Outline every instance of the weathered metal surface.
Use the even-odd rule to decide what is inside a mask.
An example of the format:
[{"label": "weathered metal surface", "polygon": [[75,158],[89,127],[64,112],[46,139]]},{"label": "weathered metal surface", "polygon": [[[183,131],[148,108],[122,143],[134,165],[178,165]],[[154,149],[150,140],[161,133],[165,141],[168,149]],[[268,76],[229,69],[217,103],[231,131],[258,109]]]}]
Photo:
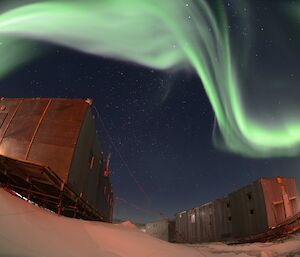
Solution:
[{"label": "weathered metal surface", "polygon": [[258,234],[264,232],[268,228],[267,223],[266,211],[265,202],[263,194],[262,187],[259,181],[256,181],[230,194],[229,195],[230,204],[232,219],[232,223],[233,237],[241,237]]},{"label": "weathered metal surface", "polygon": [[177,213],[175,219],[176,242],[179,242],[184,243],[189,242],[188,239],[188,218],[187,211],[182,211],[184,212]]},{"label": "weathered metal surface", "polygon": [[274,227],[300,212],[299,205],[299,198],[296,185],[296,180],[291,178],[283,178],[277,177],[279,178],[262,179],[260,180],[263,190],[267,212],[268,226],[270,228]]},{"label": "weathered metal surface", "polygon": [[70,165],[82,122],[84,118],[88,105],[84,100],[56,99],[38,99],[4,99],[0,101],[0,105],[6,107],[2,112],[0,108],[0,113],[7,113],[7,116],[0,129],[1,142],[0,143],[0,154],[22,160],[28,160],[34,162],[44,163],[48,165],[66,182]]},{"label": "weathered metal surface", "polygon": [[194,209],[188,210],[187,213],[188,221],[188,225],[187,230],[188,236],[187,238],[188,242],[195,243],[197,242],[198,231],[197,230],[197,223],[199,216],[197,214],[196,208]]},{"label": "weathered metal surface", "polygon": [[236,240],[239,242],[262,241],[282,236],[300,229],[300,203],[296,185],[296,180],[289,178],[272,178],[268,179],[260,179],[224,197],[192,209],[176,214],[176,238],[177,242],[192,243],[197,243],[213,241],[229,241]]},{"label": "weathered metal surface", "polygon": [[232,236],[232,218],[230,206],[230,202],[228,197],[224,197],[224,198],[217,199],[213,202],[214,220],[216,231],[216,240],[219,241],[225,241],[231,238]]},{"label": "weathered metal surface", "polygon": [[[109,178],[103,176],[104,168],[103,157],[97,137],[94,119],[93,119],[90,106],[91,102],[84,99],[43,99],[39,98],[29,99],[9,99],[1,98],[0,103],[0,154],[5,156],[23,161],[29,161],[35,163],[40,163],[50,167],[51,170],[81,198],[93,208],[100,210],[107,221],[111,221],[112,217],[113,195]],[[22,173],[22,169],[18,172]]]},{"label": "weathered metal surface", "polygon": [[200,206],[184,212],[178,213],[176,216],[176,229],[177,239],[180,242],[196,243],[203,242],[208,242],[220,240],[231,236],[231,222],[227,220],[231,213],[227,209],[227,200],[219,199]]},{"label": "weathered metal surface", "polygon": [[300,230],[300,213],[297,213],[297,214],[284,221],[284,222],[277,226],[267,230],[264,232],[260,234],[248,236],[239,239],[231,242],[229,243],[232,244],[250,243],[259,242],[266,242],[278,239],[283,238],[295,232]]},{"label": "weathered metal surface", "polygon": [[214,217],[213,203],[209,202],[197,208],[197,217],[196,221],[197,229],[197,242],[206,242],[215,241],[216,239],[216,229]]},{"label": "weathered metal surface", "polygon": [[152,236],[165,241],[170,242],[174,242],[175,240],[175,221],[171,221],[166,219],[158,221],[155,222],[147,223],[145,227],[146,229],[146,233]]}]

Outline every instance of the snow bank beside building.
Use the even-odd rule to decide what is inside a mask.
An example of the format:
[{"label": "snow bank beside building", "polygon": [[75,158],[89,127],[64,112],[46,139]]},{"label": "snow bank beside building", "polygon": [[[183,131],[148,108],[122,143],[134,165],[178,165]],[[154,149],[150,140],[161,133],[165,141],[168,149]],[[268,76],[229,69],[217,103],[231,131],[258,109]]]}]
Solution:
[{"label": "snow bank beside building", "polygon": [[78,257],[189,257],[234,256],[238,257],[259,256],[292,256],[300,256],[300,237],[296,237],[284,243],[272,244],[255,244],[239,246],[227,246],[220,243],[197,245],[187,245],[189,246],[168,243],[151,237],[140,231],[128,222],[123,224],[117,225],[99,222],[95,222],[79,220],[63,217],[34,206],[0,189],[0,257],[42,257],[63,257],[67,256]]}]

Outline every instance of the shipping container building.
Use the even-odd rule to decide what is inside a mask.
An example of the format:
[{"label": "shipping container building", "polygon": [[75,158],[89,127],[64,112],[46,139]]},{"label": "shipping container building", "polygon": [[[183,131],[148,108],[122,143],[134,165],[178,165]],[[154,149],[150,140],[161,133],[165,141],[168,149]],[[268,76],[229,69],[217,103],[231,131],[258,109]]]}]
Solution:
[{"label": "shipping container building", "polygon": [[229,195],[233,222],[233,233],[234,237],[243,237],[262,233],[281,224],[288,219],[294,216],[300,212],[299,205],[299,198],[296,185],[296,180],[293,178],[283,178],[279,177],[277,178],[262,178],[243,188]]},{"label": "shipping container building", "polygon": [[165,241],[170,242],[174,242],[175,240],[175,221],[166,219],[158,221],[155,222],[147,223],[145,227],[146,229],[146,233],[152,236]]},{"label": "shipping container building", "polygon": [[258,180],[230,194],[229,193],[230,208],[231,206],[232,223],[233,237],[239,238],[240,237],[244,237],[249,235],[253,235],[261,233],[265,231],[267,227],[267,223],[265,205],[264,197],[262,188],[259,180]]},{"label": "shipping container building", "polygon": [[[176,228],[176,241],[183,243],[197,243],[217,241],[227,241],[255,236],[260,234],[263,239],[263,234],[272,229],[282,226],[283,222],[291,221],[289,227],[290,231],[300,228],[300,224],[299,220],[300,214],[300,203],[296,185],[296,180],[292,178],[284,178],[279,177],[275,178],[262,178],[222,198],[220,198],[195,208],[175,214]],[[296,222],[291,218],[298,217]]]},{"label": "shipping container building", "polygon": [[49,98],[13,99],[1,98],[0,103],[0,181],[3,185],[41,205],[63,215],[95,220],[112,221],[113,194],[105,159],[101,150],[97,136],[94,118],[92,112],[92,101],[88,99],[57,99]]},{"label": "shipping container building", "polygon": [[177,236],[176,238],[178,242],[186,242],[191,243],[204,242],[221,241],[230,238],[232,234],[231,217],[228,198],[226,197],[204,204],[200,206],[187,211],[184,213],[180,213],[176,214],[176,232]]}]

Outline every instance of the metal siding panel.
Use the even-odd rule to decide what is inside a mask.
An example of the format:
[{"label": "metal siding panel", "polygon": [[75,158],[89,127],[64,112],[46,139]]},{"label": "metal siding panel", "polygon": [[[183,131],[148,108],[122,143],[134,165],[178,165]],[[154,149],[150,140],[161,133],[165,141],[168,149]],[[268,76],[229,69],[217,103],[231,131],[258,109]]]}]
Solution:
[{"label": "metal siding panel", "polygon": [[[275,184],[276,178],[270,179],[260,179],[232,193],[225,197],[181,213],[176,214],[176,242],[194,243],[197,242],[199,243],[219,240],[224,241],[236,238],[241,239],[253,235],[257,235],[268,230],[267,208],[273,200],[282,200],[282,188]],[[281,179],[291,203],[293,214],[300,211],[299,195],[298,194],[295,179]],[[195,223],[191,223],[191,216],[195,213]],[[227,218],[231,217],[231,221]]]},{"label": "metal siding panel", "polygon": [[[89,109],[86,115],[85,121],[82,128],[78,143],[78,150],[75,156],[78,156],[78,158],[73,157],[75,161],[72,165],[74,168],[74,173],[78,166],[82,167],[78,172],[84,173],[85,179],[82,184],[83,188],[83,192],[89,200],[103,215],[107,220],[112,219],[113,203],[113,194],[111,185],[109,177],[103,177],[104,168],[103,157],[101,151],[99,140],[97,138],[95,123],[91,113],[91,110]],[[92,172],[89,167],[88,162],[90,154],[90,150],[93,154],[95,159],[93,169]],[[91,149],[87,152],[86,149]]]},{"label": "metal siding panel", "polygon": [[[14,114],[14,116],[7,125],[9,126],[4,129],[6,130],[2,140],[1,147],[1,154],[11,157],[19,159],[25,159],[27,151],[36,128],[38,124],[40,118],[47,104],[47,100],[35,100],[27,99],[19,102],[18,109]],[[4,126],[1,127],[4,128]]]},{"label": "metal siding panel", "polygon": [[[103,178],[103,163],[99,163],[102,158],[100,146],[96,136],[96,130],[94,121],[91,114],[90,103],[82,99],[41,99],[0,99],[0,154],[10,156],[14,158],[23,159],[36,163],[47,165],[63,180],[67,182],[71,189],[79,195],[83,192],[83,197],[93,206],[102,212],[103,216],[109,221],[112,217],[113,194],[110,182],[108,177]],[[94,166],[91,171],[89,167],[89,160],[90,150],[95,154]],[[104,187],[108,188],[104,195]]]},{"label": "metal siding panel", "polygon": [[45,163],[49,165],[53,171],[55,171],[65,182],[67,179],[71,162],[81,126],[84,118],[84,113],[87,107],[87,103],[83,100],[53,99],[40,125],[28,156],[28,160],[35,162]]},{"label": "metal siding panel", "polygon": [[84,100],[79,101],[73,100],[63,100],[53,99],[53,100],[46,113],[36,137],[35,141],[41,143],[67,147],[74,148],[76,144],[81,126],[83,121],[87,106]]},{"label": "metal siding panel", "polygon": [[296,184],[296,180],[292,178],[281,178],[282,183],[278,183],[277,178],[270,178],[266,179],[261,179],[262,186],[266,203],[267,214],[268,220],[268,225],[270,228],[274,227],[283,222],[288,218],[286,215],[284,202],[283,197],[282,185],[287,193],[289,199],[295,199],[294,201],[290,201],[290,206],[292,213],[290,214],[294,215],[299,211],[299,207],[297,207],[297,201],[299,204],[299,198]]},{"label": "metal siding panel", "polygon": [[[11,120],[14,116],[14,114],[17,110],[22,100],[20,99],[1,99],[0,102],[4,109],[4,110],[0,112],[7,113],[7,116],[2,125],[0,129],[0,142],[2,141],[4,134],[5,134]],[[1,151],[1,143],[0,146],[0,154],[4,154]]]},{"label": "metal siding panel", "polygon": [[187,243],[188,241],[188,233],[187,228],[188,220],[187,213],[185,210],[184,212],[178,213],[176,216],[176,242]]},{"label": "metal siding panel", "polygon": [[1,128],[6,119],[6,118],[8,115],[9,114],[5,111],[6,112],[2,111],[0,113],[0,128]]},{"label": "metal siding panel", "polygon": [[292,178],[287,178],[283,179],[283,180],[286,187],[287,192],[290,199],[294,199],[291,201],[292,215],[295,215],[300,212],[300,201],[298,192],[297,187],[296,179]]},{"label": "metal siding panel", "polygon": [[221,241],[228,240],[232,235],[232,220],[230,220],[231,217],[230,204],[228,196],[220,199],[213,201],[214,209],[214,215],[216,230],[216,239],[217,241]]},{"label": "metal siding panel", "polygon": [[162,221],[158,221],[149,223],[146,224],[146,233],[154,237],[165,241],[169,241],[169,226],[170,222],[167,220],[160,220]]},{"label": "metal siding panel", "polygon": [[[216,229],[215,224],[213,207],[212,203],[208,203],[206,204],[201,206],[194,209],[195,211],[196,216],[195,229],[196,229],[195,233],[195,237],[193,237],[193,239],[195,238],[195,242],[202,243],[202,242],[206,242],[215,241],[216,239]],[[193,233],[192,236],[194,236]]]},{"label": "metal siding panel", "polygon": [[85,189],[86,182],[88,178],[89,166],[89,157],[92,146],[91,146],[93,138],[92,123],[92,119],[89,111],[87,111],[84,118],[79,134],[76,146],[70,166],[70,170],[68,176],[68,182],[77,193],[80,194],[86,195]]},{"label": "metal siding panel", "polygon": [[[100,145],[99,141],[97,137],[95,123],[93,119],[92,123],[93,127],[92,129],[94,134],[93,146],[93,153],[95,157],[95,160],[92,172],[91,173],[92,180],[91,183],[92,195],[91,199],[97,208],[101,207],[97,205],[97,192],[101,182],[101,177],[103,173],[102,165],[101,161],[103,157],[102,156]],[[111,185],[108,186],[111,188]],[[95,182],[96,180],[96,184]]]},{"label": "metal siding panel", "polygon": [[[102,171],[100,164],[101,153],[98,141],[96,138],[96,130],[93,118],[92,117],[90,109],[87,110],[80,132],[73,158],[68,179],[68,183],[80,194],[93,206],[100,210],[104,211],[104,206],[107,205],[106,201],[101,201],[101,205],[97,200],[97,196],[99,193],[103,195],[103,191],[99,192],[98,188],[100,183],[99,178]],[[91,153],[94,157],[94,162],[92,170],[90,170],[89,159]]]},{"label": "metal siding panel", "polygon": [[189,243],[193,243],[197,242],[197,232],[196,215],[196,210],[194,209],[187,211],[188,221],[188,228],[187,226],[188,234],[188,241]]},{"label": "metal siding panel", "polygon": [[175,237],[176,233],[175,226],[175,221],[173,220],[171,221],[169,221],[168,232],[168,241],[171,242],[175,242]]},{"label": "metal siding panel", "polygon": [[5,138],[12,138],[16,139],[20,141],[30,141],[32,137],[38,122],[47,104],[48,100],[36,100],[34,101],[25,99],[21,104],[15,116],[11,122],[9,127],[6,132]]},{"label": "metal siding panel", "polygon": [[30,158],[27,159],[29,160],[38,163],[46,164],[47,165],[65,182],[67,182],[68,173],[69,169],[70,161],[72,158],[73,154],[73,150],[72,148],[47,144],[35,143],[30,152]]},{"label": "metal siding panel", "polygon": [[[259,181],[257,181],[245,187],[244,187],[237,191],[230,194],[229,197],[231,206],[233,237],[243,237],[258,234],[264,232],[267,228],[267,222],[266,209],[265,205],[263,192]],[[247,196],[251,193],[251,199]],[[251,214],[251,210],[253,210],[253,214]]]},{"label": "metal siding panel", "polygon": [[203,238],[203,242],[206,242],[215,241],[215,226],[213,216],[213,207],[211,202],[200,207],[202,211],[201,218],[202,225],[203,227],[202,232]]},{"label": "metal siding panel", "polygon": [[[261,182],[264,194],[265,201],[267,212],[268,223],[268,227],[273,227],[275,226],[284,220],[284,213],[283,201],[281,206],[280,201],[282,201],[282,195],[281,190],[278,184],[275,179],[261,179]],[[274,204],[276,202],[279,204]]]},{"label": "metal siding panel", "polygon": [[198,206],[196,209],[196,220],[197,236],[197,242],[202,242],[203,238],[203,236],[201,232],[201,219],[200,221],[201,210]]}]

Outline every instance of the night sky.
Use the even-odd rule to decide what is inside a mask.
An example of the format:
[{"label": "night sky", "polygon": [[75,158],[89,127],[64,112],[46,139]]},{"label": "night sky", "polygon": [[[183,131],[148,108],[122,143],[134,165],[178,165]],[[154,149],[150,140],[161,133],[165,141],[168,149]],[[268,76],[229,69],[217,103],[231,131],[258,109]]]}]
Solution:
[{"label": "night sky", "polygon": [[[47,97],[92,98],[96,109],[95,113],[98,132],[104,153],[112,153],[110,172],[115,195],[114,217],[118,219],[130,219],[137,223],[173,216],[176,212],[199,205],[231,192],[261,177],[282,176],[297,177],[299,185],[299,175],[300,161],[299,157],[258,159],[248,158],[218,150],[213,146],[212,137],[214,114],[199,78],[192,69],[183,70],[159,71],[134,64],[85,54],[55,45],[36,43],[33,47],[35,51],[45,50],[38,58],[22,67],[4,79],[0,81],[1,95],[7,97]],[[225,1],[230,21],[229,30],[233,38],[247,40],[251,38],[249,57],[248,81],[254,81],[256,74],[262,81],[267,78],[272,79],[272,74],[280,72],[286,75],[286,83],[299,83],[299,61],[293,53],[299,54],[299,31],[280,12],[279,7],[274,3],[283,2],[293,5],[298,1],[251,1],[251,5],[236,11],[233,6],[239,1]],[[251,17],[246,24],[237,23],[236,16],[248,15],[251,9]],[[258,96],[256,107],[252,108],[252,113],[259,112],[259,106],[264,103]],[[279,64],[273,60],[285,59]],[[284,43],[285,49],[277,48]],[[266,97],[263,90],[260,97]],[[251,97],[247,101],[251,107]],[[253,93],[249,88],[249,95]]]}]

